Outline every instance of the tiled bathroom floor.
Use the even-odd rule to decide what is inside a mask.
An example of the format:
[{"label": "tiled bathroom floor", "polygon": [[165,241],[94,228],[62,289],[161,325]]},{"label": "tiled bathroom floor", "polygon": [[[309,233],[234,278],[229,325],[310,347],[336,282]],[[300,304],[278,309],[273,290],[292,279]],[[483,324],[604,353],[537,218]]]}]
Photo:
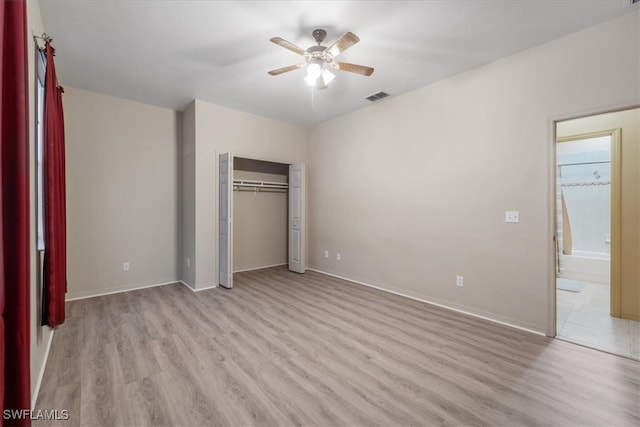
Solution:
[{"label": "tiled bathroom floor", "polygon": [[557,338],[624,356],[640,359],[640,322],[612,317],[609,314],[610,294],[608,285],[588,282],[584,282],[585,288],[579,293],[557,290]]}]

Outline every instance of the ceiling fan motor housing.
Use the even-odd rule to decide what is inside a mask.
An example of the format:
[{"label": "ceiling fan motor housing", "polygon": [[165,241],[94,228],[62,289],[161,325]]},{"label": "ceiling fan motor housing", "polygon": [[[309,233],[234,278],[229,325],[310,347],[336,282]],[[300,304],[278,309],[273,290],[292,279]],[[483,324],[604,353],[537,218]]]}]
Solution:
[{"label": "ceiling fan motor housing", "polygon": [[315,29],[312,33],[313,36],[318,45],[309,47],[306,51],[309,55],[309,59],[321,60],[326,62],[330,62],[332,58],[329,58],[327,53],[325,53],[327,47],[321,45],[326,36],[326,31],[322,29]]},{"label": "ceiling fan motor housing", "polygon": [[306,51],[309,55],[310,59],[319,59],[328,62],[330,62],[332,58],[330,56],[326,51],[326,47],[324,46],[319,45],[317,46],[313,46],[307,49]]},{"label": "ceiling fan motor housing", "polygon": [[314,31],[313,29],[312,35],[315,40],[318,44],[321,44],[324,40],[326,36],[327,32],[323,29],[315,29]]}]

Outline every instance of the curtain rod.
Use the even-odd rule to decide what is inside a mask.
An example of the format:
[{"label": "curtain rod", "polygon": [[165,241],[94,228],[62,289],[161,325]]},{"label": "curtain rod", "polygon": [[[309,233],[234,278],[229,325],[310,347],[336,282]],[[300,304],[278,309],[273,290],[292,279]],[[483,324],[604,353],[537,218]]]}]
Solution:
[{"label": "curtain rod", "polygon": [[36,45],[40,51],[44,51],[46,47],[41,47],[39,44],[38,39],[44,41],[46,44],[46,42],[50,42],[53,40],[50,36],[45,33],[41,33],[43,34],[40,36],[34,34],[32,35],[33,39],[36,44]]},{"label": "curtain rod", "polygon": [[586,182],[579,182],[561,183],[560,186],[563,187],[576,187],[595,186],[600,186],[609,185],[612,183],[609,181],[588,181]]},{"label": "curtain rod", "polygon": [[610,159],[609,161],[597,161],[585,162],[565,163],[558,163],[558,166],[567,166],[584,165],[603,164],[611,163]]}]

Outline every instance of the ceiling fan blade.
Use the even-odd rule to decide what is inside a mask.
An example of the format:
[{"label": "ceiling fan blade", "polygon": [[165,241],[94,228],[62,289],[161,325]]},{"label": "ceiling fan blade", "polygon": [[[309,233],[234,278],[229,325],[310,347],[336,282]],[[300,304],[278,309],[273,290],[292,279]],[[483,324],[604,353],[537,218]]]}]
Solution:
[{"label": "ceiling fan blade", "polygon": [[302,63],[285,67],[269,71],[268,74],[275,76],[281,74],[301,68],[306,64]]},{"label": "ceiling fan blade", "polygon": [[346,32],[341,38],[336,41],[325,50],[325,52],[330,54],[334,58],[342,52],[346,50],[350,47],[359,42],[360,40],[356,35],[350,32]]},{"label": "ceiling fan blade", "polygon": [[270,41],[293,52],[298,54],[302,56],[307,52],[303,49],[285,40],[280,37],[275,37],[270,39]]},{"label": "ceiling fan blade", "polygon": [[342,62],[337,62],[336,67],[341,70],[359,74],[366,76],[370,76],[374,72],[374,68],[369,67],[360,65]]}]

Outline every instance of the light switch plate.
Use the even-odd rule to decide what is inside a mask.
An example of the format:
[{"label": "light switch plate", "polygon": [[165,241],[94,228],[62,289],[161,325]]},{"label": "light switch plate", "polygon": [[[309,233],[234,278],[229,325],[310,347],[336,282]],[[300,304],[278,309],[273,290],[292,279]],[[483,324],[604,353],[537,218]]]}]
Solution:
[{"label": "light switch plate", "polygon": [[505,214],[505,222],[510,223],[518,223],[519,221],[519,211],[506,211]]}]

